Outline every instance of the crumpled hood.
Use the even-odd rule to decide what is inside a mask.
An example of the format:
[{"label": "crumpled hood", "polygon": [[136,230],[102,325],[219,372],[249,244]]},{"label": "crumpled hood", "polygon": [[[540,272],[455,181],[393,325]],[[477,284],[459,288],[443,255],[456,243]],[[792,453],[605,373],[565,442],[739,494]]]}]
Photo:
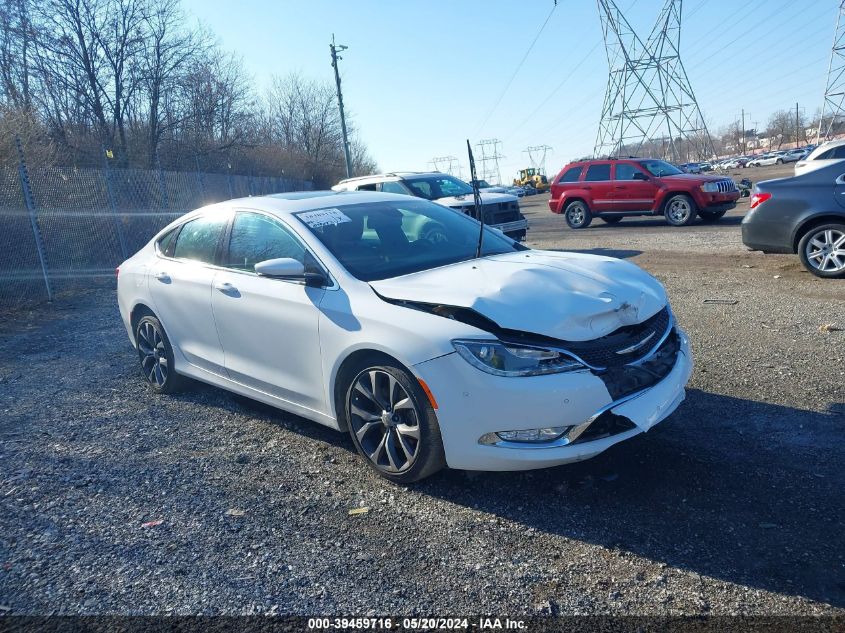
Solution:
[{"label": "crumpled hood", "polygon": [[[518,200],[517,196],[509,194],[480,191],[480,197],[483,205],[492,203],[513,202]],[[435,199],[434,202],[449,207],[461,207],[473,204],[474,200],[472,194],[464,196],[454,196]]]},{"label": "crumpled hood", "polygon": [[662,284],[633,264],[614,258],[584,254],[529,250],[471,260],[435,269],[369,283],[378,294],[389,299],[471,308],[494,322],[501,327],[571,341],[584,341],[604,336],[622,326],[641,322],[655,314],[665,306],[667,299]]}]

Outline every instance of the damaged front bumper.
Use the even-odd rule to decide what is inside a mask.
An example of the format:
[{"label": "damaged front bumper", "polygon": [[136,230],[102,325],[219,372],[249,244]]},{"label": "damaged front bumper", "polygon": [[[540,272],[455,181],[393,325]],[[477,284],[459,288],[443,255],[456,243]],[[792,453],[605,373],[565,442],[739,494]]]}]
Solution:
[{"label": "damaged front bumper", "polygon": [[[662,379],[646,388],[614,398],[603,379],[591,371],[518,378],[493,376],[477,370],[456,354],[451,354],[416,365],[415,370],[432,391],[439,405],[437,414],[448,465],[457,469],[499,471],[541,468],[588,459],[621,441],[648,430],[671,414],[684,399],[685,387],[692,373],[692,362],[687,336],[675,324],[672,329],[678,348],[672,368]],[[563,435],[551,441],[534,443],[499,440],[491,443],[488,438],[504,430],[561,427],[570,427]]]}]

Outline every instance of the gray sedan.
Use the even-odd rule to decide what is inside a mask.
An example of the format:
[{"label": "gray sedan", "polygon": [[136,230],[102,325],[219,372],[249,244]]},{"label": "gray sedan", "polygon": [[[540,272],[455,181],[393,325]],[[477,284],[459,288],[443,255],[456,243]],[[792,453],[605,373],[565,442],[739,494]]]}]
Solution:
[{"label": "gray sedan", "polygon": [[744,244],[754,250],[778,253],[797,253],[803,265],[814,275],[825,278],[845,278],[845,163],[841,162],[791,178],[763,181],[757,184],[751,198],[749,211],[742,221],[742,235]]}]

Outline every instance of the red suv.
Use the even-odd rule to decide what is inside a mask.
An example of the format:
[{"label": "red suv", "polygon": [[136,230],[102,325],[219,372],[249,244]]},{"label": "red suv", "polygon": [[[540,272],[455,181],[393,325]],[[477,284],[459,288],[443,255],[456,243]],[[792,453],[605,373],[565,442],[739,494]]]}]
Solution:
[{"label": "red suv", "polygon": [[550,208],[552,212],[565,215],[566,223],[573,229],[587,228],[596,215],[609,224],[618,223],[624,216],[664,215],[668,223],[674,226],[684,226],[692,223],[697,215],[705,221],[716,221],[736,205],[740,193],[733,180],[725,177],[687,174],[662,159],[619,159],[587,160],[569,164],[556,176],[551,187]]}]

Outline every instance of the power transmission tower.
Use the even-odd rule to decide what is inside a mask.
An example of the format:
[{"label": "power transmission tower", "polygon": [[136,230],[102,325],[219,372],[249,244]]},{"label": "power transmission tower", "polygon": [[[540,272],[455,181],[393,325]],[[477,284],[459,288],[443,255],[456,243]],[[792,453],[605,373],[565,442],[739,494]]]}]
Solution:
[{"label": "power transmission tower", "polygon": [[333,33],[330,47],[332,62],[332,66],[334,70],[341,124],[343,145],[345,159],[347,179],[352,176],[352,169],[348,139],[347,128],[345,118],[341,86],[341,81],[338,66],[338,60],[343,58],[336,54],[349,48],[344,45],[336,45]]},{"label": "power transmission tower", "polygon": [[523,152],[528,154],[530,163],[532,167],[538,170],[540,174],[546,175],[546,160],[547,152],[553,148],[547,145],[542,145],[538,146],[531,146],[526,148]]},{"label": "power transmission tower", "polygon": [[[845,116],[845,0],[842,0],[839,5],[835,32],[831,54],[825,91],[816,139],[817,144],[831,135],[835,129],[838,117]],[[831,116],[828,125],[824,124],[825,114],[828,110]]]},{"label": "power transmission tower", "polygon": [[480,161],[481,165],[481,172],[480,179],[485,180],[489,183],[498,185],[501,184],[501,177],[499,163],[499,159],[505,158],[499,151],[499,147],[502,143],[499,139],[485,139],[478,142],[477,147],[481,155]]},{"label": "power transmission tower", "polygon": [[680,44],[682,0],[666,0],[651,33],[645,42],[636,33],[613,0],[597,0],[609,66],[608,83],[594,152],[594,156],[639,155],[661,151],[666,158],[679,162],[692,156],[698,159],[711,157],[714,153],[714,147],[680,58]]},{"label": "power transmission tower", "polygon": [[443,156],[439,157],[435,157],[431,159],[430,163],[433,167],[434,171],[438,171],[454,175],[455,165],[457,165],[458,171],[460,168],[457,157],[452,156]]}]

